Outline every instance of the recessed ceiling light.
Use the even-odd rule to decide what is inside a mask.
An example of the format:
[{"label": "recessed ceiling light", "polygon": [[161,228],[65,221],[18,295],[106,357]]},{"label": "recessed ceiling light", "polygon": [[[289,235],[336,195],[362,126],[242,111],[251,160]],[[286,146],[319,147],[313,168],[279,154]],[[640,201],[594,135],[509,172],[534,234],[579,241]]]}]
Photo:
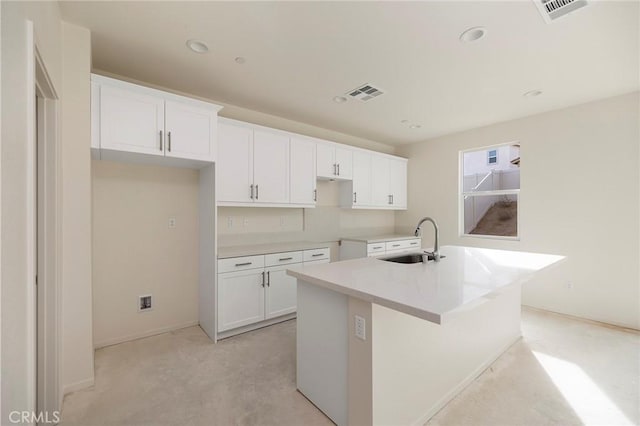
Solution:
[{"label": "recessed ceiling light", "polygon": [[524,97],[536,97],[542,94],[543,92],[540,90],[532,90],[523,94]]},{"label": "recessed ceiling light", "polygon": [[486,35],[487,30],[483,27],[473,27],[464,31],[459,37],[460,41],[465,42],[471,42],[476,41],[482,38]]},{"label": "recessed ceiling light", "polygon": [[239,57],[241,56],[235,58],[235,62],[239,64],[244,64],[246,61],[247,60],[243,57]]},{"label": "recessed ceiling light", "polygon": [[414,124],[409,127],[412,129],[417,129],[421,128],[421,125]]},{"label": "recessed ceiling light", "polygon": [[186,42],[187,47],[193,51],[194,52],[202,54],[207,53],[209,50],[208,46],[203,42],[198,40],[192,39],[191,39]]},{"label": "recessed ceiling light", "polygon": [[334,102],[339,103],[343,103],[347,101],[347,98],[343,96],[335,96],[333,99]]}]

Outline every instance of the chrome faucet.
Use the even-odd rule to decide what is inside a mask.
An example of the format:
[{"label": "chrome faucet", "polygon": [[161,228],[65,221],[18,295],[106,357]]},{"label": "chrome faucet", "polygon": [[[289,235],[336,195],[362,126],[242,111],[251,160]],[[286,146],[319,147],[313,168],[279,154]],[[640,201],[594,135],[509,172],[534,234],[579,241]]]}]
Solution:
[{"label": "chrome faucet", "polygon": [[439,228],[435,220],[429,217],[424,217],[419,221],[415,231],[415,236],[420,238],[421,234],[421,227],[424,222],[427,221],[432,223],[434,227],[435,233],[435,240],[434,245],[433,252],[424,252],[423,257],[423,263],[426,263],[427,260],[434,260],[435,262],[439,262],[441,258],[439,251]]}]

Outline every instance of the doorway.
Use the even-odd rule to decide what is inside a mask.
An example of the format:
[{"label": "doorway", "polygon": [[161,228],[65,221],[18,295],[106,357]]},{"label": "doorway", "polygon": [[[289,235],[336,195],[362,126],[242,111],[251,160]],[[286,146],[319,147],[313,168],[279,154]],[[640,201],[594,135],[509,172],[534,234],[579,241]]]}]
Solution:
[{"label": "doorway", "polygon": [[33,261],[35,290],[35,390],[35,410],[39,420],[45,423],[58,422],[62,396],[60,389],[60,317],[61,312],[59,255],[61,246],[60,229],[60,196],[58,175],[60,169],[58,135],[58,97],[36,45],[34,47],[34,85],[33,108],[34,135],[30,158],[33,172],[31,183],[32,195],[31,210],[33,221]]}]

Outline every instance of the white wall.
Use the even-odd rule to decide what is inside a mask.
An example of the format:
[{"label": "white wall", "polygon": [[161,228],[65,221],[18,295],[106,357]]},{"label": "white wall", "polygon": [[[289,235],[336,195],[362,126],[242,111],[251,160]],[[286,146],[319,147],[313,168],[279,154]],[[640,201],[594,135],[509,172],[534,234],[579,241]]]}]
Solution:
[{"label": "white wall", "polygon": [[91,385],[94,379],[92,333],[91,230],[91,168],[90,145],[90,69],[91,53],[90,34],[87,29],[63,22],[62,27],[63,48],[62,59],[61,138],[62,146],[61,161],[62,205],[62,344],[63,353],[62,380],[65,393]]},{"label": "white wall", "polygon": [[59,99],[60,159],[63,171],[59,171],[62,225],[61,234],[63,249],[60,257],[62,269],[60,288],[63,300],[61,324],[61,385],[69,390],[69,385],[93,382],[93,353],[91,348],[90,269],[90,178],[88,97],[90,48],[88,31],[62,23],[57,2],[1,2],[2,74],[2,260],[2,416],[0,422],[6,424],[8,413],[13,410],[31,410],[35,408],[33,333],[29,307],[33,305],[29,290],[33,280],[27,273],[27,151],[30,125],[27,106],[29,100],[27,62],[27,20],[33,21],[36,43]]},{"label": "white wall", "polygon": [[[640,231],[639,92],[446,136],[403,147],[398,154],[410,157],[409,180],[409,211],[396,213],[396,226],[399,231],[412,229],[419,218],[425,215],[433,216],[440,223],[442,243],[560,254],[568,257],[567,262],[548,271],[523,287],[523,303],[535,307],[629,327],[640,328],[640,252],[638,235]],[[521,155],[520,241],[491,240],[474,237],[460,237],[458,233],[458,151],[514,141],[521,143]],[[432,233],[427,226],[424,236],[426,246],[432,243]],[[439,177],[436,185],[424,185],[433,175]]]},{"label": "white wall", "polygon": [[[198,188],[199,176],[197,170],[99,161],[93,161],[93,319],[94,343],[97,347],[198,323]],[[153,294],[153,311],[139,313],[137,307],[138,295]],[[169,217],[176,218],[176,228],[168,228]]]},{"label": "white wall", "polygon": [[33,319],[28,318],[29,306],[33,306],[33,299],[29,298],[29,286],[33,285],[33,279],[27,276],[27,171],[28,121],[27,20],[33,21],[36,41],[53,83],[58,91],[61,87],[61,34],[60,17],[57,2],[4,2],[0,3],[1,13],[1,49],[2,53],[1,74],[2,96],[1,163],[1,229],[1,312],[2,342],[1,365],[1,409],[0,423],[6,424],[9,412],[13,410],[32,410],[35,402],[33,354],[28,352],[33,349]]}]

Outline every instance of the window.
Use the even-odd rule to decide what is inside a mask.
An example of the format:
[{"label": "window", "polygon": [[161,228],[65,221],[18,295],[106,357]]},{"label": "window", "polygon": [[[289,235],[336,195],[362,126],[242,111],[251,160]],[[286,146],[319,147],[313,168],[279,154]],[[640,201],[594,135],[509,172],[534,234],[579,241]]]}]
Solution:
[{"label": "window", "polygon": [[[460,152],[461,161],[460,180],[460,234],[464,236],[491,237],[514,239],[518,239],[518,204],[520,192],[520,145],[515,142],[494,147],[470,150]],[[498,158],[502,158],[502,164],[498,163]]]},{"label": "window", "polygon": [[498,154],[498,150],[491,150],[487,151],[487,162],[489,165],[493,164],[497,164]]}]

